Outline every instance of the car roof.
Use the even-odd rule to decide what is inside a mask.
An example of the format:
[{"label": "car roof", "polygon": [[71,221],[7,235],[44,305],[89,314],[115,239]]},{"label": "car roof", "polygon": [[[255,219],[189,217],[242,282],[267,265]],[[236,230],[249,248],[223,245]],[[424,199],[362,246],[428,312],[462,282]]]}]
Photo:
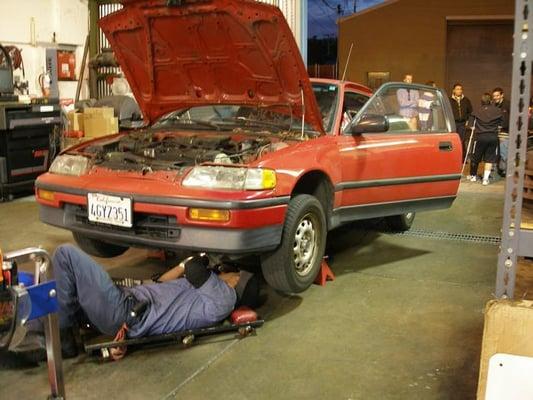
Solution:
[{"label": "car roof", "polygon": [[321,83],[326,84],[343,85],[347,88],[353,89],[363,93],[370,96],[373,92],[371,89],[364,85],[349,81],[343,81],[335,79],[315,78],[310,78],[311,83]]}]

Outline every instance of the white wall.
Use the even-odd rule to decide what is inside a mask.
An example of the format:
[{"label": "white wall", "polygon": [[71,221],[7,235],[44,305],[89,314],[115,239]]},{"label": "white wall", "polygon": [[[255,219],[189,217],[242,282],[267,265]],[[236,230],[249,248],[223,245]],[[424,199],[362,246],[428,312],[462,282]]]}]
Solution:
[{"label": "white wall", "polygon": [[307,6],[308,0],[256,0],[261,2],[276,6],[282,11],[294,36],[306,63],[307,60]]},{"label": "white wall", "polygon": [[[26,78],[29,82],[30,94],[40,96],[40,89],[38,83],[38,76],[45,70],[45,48],[52,48],[76,50],[76,74],[78,78],[83,55],[83,49],[89,26],[88,5],[88,0],[0,0],[0,43],[4,45],[15,45],[21,49],[25,67]],[[77,82],[59,81],[60,98],[74,98]],[[88,74],[86,70],[82,94],[82,99],[88,91],[87,80]],[[20,72],[14,73],[20,75]]]}]

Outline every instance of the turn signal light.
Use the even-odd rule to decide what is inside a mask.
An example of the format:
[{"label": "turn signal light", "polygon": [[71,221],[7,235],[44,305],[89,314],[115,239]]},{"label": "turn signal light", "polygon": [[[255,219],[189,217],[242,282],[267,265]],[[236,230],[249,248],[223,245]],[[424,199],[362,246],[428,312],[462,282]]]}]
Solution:
[{"label": "turn signal light", "polygon": [[204,221],[223,222],[228,222],[230,219],[230,211],[228,210],[209,209],[197,208],[190,208],[188,212],[189,218],[192,220]]},{"label": "turn signal light", "polygon": [[51,191],[40,189],[38,189],[38,197],[43,200],[49,201],[51,202],[55,200],[55,193]]},{"label": "turn signal light", "polygon": [[267,169],[263,170],[262,178],[263,188],[266,189],[272,189],[276,187],[277,182],[276,175],[275,171],[271,170],[265,170]]}]

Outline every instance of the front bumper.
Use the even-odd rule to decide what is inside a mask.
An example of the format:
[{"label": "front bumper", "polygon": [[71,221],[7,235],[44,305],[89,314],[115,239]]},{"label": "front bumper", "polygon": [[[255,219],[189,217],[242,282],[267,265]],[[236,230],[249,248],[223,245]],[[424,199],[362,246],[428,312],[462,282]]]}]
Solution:
[{"label": "front bumper", "polygon": [[[218,204],[229,209],[233,206],[237,208],[231,210],[233,222],[228,226],[204,225],[183,223],[187,208],[182,205],[158,205],[134,202],[134,228],[123,228],[115,226],[99,224],[88,221],[85,197],[67,197],[70,202],[63,201],[59,204],[49,205],[39,199],[40,217],[42,222],[86,235],[96,239],[133,247],[156,248],[171,250],[186,250],[237,255],[266,252],[275,249],[281,241],[286,205],[280,204],[257,208],[252,208],[244,203]],[[166,211],[158,214],[150,212],[150,208]],[[191,203],[197,206],[198,200]],[[277,199],[278,203],[284,201]]]}]

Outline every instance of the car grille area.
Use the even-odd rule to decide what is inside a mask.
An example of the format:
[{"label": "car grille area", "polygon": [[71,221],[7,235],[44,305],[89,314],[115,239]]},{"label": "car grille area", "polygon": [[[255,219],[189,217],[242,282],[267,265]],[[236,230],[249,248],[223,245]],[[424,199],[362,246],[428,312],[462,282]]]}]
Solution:
[{"label": "car grille area", "polygon": [[70,224],[81,226],[88,228],[93,228],[95,231],[120,233],[125,235],[138,236],[155,239],[172,241],[178,239],[180,235],[180,229],[178,226],[178,222],[175,216],[170,216],[133,212],[133,228],[125,228],[106,224],[96,223],[88,220],[87,207],[78,205],[66,205],[66,216]]}]

